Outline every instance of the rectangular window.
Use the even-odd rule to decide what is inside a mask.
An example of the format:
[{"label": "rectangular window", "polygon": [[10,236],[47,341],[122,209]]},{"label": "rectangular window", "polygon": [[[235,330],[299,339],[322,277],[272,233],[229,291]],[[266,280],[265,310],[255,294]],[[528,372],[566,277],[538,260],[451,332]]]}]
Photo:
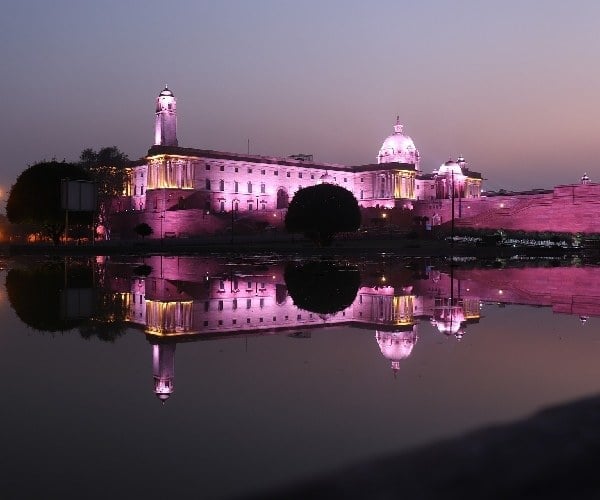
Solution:
[{"label": "rectangular window", "polygon": [[210,179],[206,179],[205,182],[205,186],[206,190],[210,190],[211,188],[211,183]]},{"label": "rectangular window", "polygon": [[237,309],[237,299],[233,299],[232,305],[232,309],[235,310]]},{"label": "rectangular window", "polygon": [[261,192],[263,195],[266,191],[266,187],[264,183],[262,183],[261,186]]},{"label": "rectangular window", "polygon": [[210,169],[210,165],[208,164],[206,164],[205,168],[208,172]]},{"label": "rectangular window", "polygon": [[248,168],[248,171],[247,171],[249,174],[252,173],[252,168]]},{"label": "rectangular window", "polygon": [[209,322],[208,321],[204,321],[204,323],[203,323],[206,328],[209,324]]},{"label": "rectangular window", "polygon": [[275,176],[278,176],[278,171],[275,171],[273,172]]},{"label": "rectangular window", "polygon": [[300,172],[298,175],[299,178],[302,178],[303,176],[304,175]]},{"label": "rectangular window", "polygon": [[220,171],[224,171],[224,165],[221,165],[220,167]]},{"label": "rectangular window", "polygon": [[288,178],[292,175],[291,174],[290,172],[287,172],[286,175]]},{"label": "rectangular window", "polygon": [[218,310],[221,311],[223,310],[223,300],[219,300],[218,303]]},{"label": "rectangular window", "polygon": [[265,175],[266,173],[266,171],[265,170],[261,170],[261,175]]},{"label": "rectangular window", "polygon": [[237,173],[238,171],[238,167],[235,167],[234,171]]},{"label": "rectangular window", "polygon": [[237,193],[239,192],[239,185],[238,181],[234,181],[234,192]]},{"label": "rectangular window", "polygon": [[246,304],[246,308],[249,309],[251,308],[251,304],[252,300],[251,299],[247,299]]},{"label": "rectangular window", "polygon": [[140,195],[143,195],[144,193],[144,186],[141,186],[140,189]]},{"label": "rectangular window", "polygon": [[207,312],[209,311],[209,301],[205,301],[204,306],[204,311]]},{"label": "rectangular window", "polygon": [[314,179],[314,175],[312,173],[311,175],[311,179]]},{"label": "rectangular window", "polygon": [[261,308],[265,307],[264,306],[264,298],[261,298],[259,302],[260,309]]}]

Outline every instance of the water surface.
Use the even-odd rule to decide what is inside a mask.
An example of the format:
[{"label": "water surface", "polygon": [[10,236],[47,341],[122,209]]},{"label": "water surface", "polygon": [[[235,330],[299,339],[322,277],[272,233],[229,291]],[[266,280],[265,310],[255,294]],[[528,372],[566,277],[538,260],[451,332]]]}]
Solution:
[{"label": "water surface", "polygon": [[353,463],[404,450],[484,426],[519,419],[539,409],[597,393],[600,386],[599,267],[505,267],[450,266],[445,261],[403,260],[340,261],[330,265],[255,259],[231,262],[221,258],[152,257],[142,262],[116,258],[50,262],[6,261],[2,270],[0,312],[3,330],[0,340],[4,366],[3,410],[0,414],[2,489],[8,497],[59,497],[67,494],[100,499],[111,495],[156,498],[225,498],[311,477]]}]

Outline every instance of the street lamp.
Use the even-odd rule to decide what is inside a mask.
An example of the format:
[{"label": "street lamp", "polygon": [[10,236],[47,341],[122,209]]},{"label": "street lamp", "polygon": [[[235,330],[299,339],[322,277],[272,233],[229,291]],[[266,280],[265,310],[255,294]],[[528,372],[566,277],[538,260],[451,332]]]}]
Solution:
[{"label": "street lamp", "polygon": [[234,236],[234,219],[235,221],[234,212],[234,201],[232,198],[231,203],[231,237],[230,241],[232,245],[233,244]]},{"label": "street lamp", "polygon": [[452,247],[454,246],[455,220],[454,222],[455,216],[454,197],[454,170],[452,170],[451,175],[451,198],[452,202],[451,211],[451,243]]}]

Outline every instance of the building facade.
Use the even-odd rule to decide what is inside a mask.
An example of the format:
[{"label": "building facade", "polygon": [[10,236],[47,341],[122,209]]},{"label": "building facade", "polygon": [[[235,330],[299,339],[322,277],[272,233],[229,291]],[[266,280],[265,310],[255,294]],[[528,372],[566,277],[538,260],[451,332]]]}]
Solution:
[{"label": "building facade", "polygon": [[[425,174],[420,171],[420,154],[411,137],[405,134],[398,118],[392,134],[385,139],[373,164],[349,166],[313,161],[312,155],[294,155],[283,158],[224,152],[211,150],[179,147],[177,136],[177,103],[173,92],[166,87],[158,96],[156,102],[155,141],[144,159],[133,164],[129,171],[129,181],[123,197],[115,202],[112,209],[118,232],[143,220],[153,226],[155,236],[178,236],[184,234],[209,232],[218,226],[218,215],[234,212],[256,217],[274,215],[273,222],[284,220],[281,211],[285,211],[294,195],[300,189],[320,183],[336,184],[352,192],[361,208],[373,208],[414,210],[415,202],[448,199],[454,197],[476,199],[480,197],[482,179],[479,173],[470,171],[462,157],[456,162],[450,160],[433,173]],[[209,221],[215,214],[216,220]]]}]

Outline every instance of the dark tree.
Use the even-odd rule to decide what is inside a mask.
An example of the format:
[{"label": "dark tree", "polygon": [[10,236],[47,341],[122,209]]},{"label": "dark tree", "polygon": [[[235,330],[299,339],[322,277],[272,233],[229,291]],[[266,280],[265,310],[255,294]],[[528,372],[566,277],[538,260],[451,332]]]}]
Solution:
[{"label": "dark tree", "polygon": [[301,264],[291,263],[286,266],[284,277],[288,291],[296,306],[302,309],[319,314],[332,314],[344,310],[353,303],[360,285],[360,273],[356,267],[342,266],[326,262],[309,262]]},{"label": "dark tree", "polygon": [[[65,227],[65,211],[61,207],[61,179],[82,180],[90,180],[89,176],[80,166],[64,162],[51,161],[38,163],[31,166],[21,173],[12,187],[8,199],[6,207],[7,216],[11,223],[20,224],[30,224],[37,228],[44,234],[51,237],[55,244],[59,243]],[[69,223],[78,224],[90,224],[92,215],[85,213],[69,212]]]},{"label": "dark tree", "polygon": [[143,240],[146,236],[150,236],[153,232],[153,230],[151,226],[150,226],[146,223],[139,223],[134,227],[134,231],[140,236],[141,236]]},{"label": "dark tree", "polygon": [[91,287],[93,283],[91,269],[84,267],[72,267],[66,270],[63,263],[57,262],[48,262],[42,264],[30,265],[26,268],[13,268],[6,275],[6,288],[10,304],[19,318],[26,324],[36,330],[46,332],[62,332],[70,330],[80,325],[83,319],[70,317],[66,313],[64,305],[66,284],[79,288]]},{"label": "dark tree", "polygon": [[[71,262],[65,267],[65,262],[45,262],[22,268],[16,267],[8,271],[6,278],[6,288],[10,304],[19,318],[30,327],[41,332],[64,332],[78,328],[80,336],[87,339],[93,337],[112,342],[126,332],[127,304],[122,294],[104,290],[94,289],[93,268],[84,262]],[[84,295],[90,299],[85,317],[74,317],[68,306],[69,289],[76,290],[87,290],[92,293]]]},{"label": "dark tree", "polygon": [[357,200],[351,192],[339,186],[326,183],[301,189],[296,193],[289,206],[285,219],[285,226],[288,232],[295,233],[302,233],[310,239],[321,245],[326,246],[330,245],[335,234],[339,232],[357,231],[361,222],[361,215]]},{"label": "dark tree", "polygon": [[128,175],[126,167],[131,163],[127,156],[116,147],[103,147],[98,151],[88,148],[82,151],[79,164],[90,176],[96,183],[98,192],[99,218],[100,223],[104,224],[108,224],[108,215],[110,203],[113,198],[122,195],[127,182]]}]

